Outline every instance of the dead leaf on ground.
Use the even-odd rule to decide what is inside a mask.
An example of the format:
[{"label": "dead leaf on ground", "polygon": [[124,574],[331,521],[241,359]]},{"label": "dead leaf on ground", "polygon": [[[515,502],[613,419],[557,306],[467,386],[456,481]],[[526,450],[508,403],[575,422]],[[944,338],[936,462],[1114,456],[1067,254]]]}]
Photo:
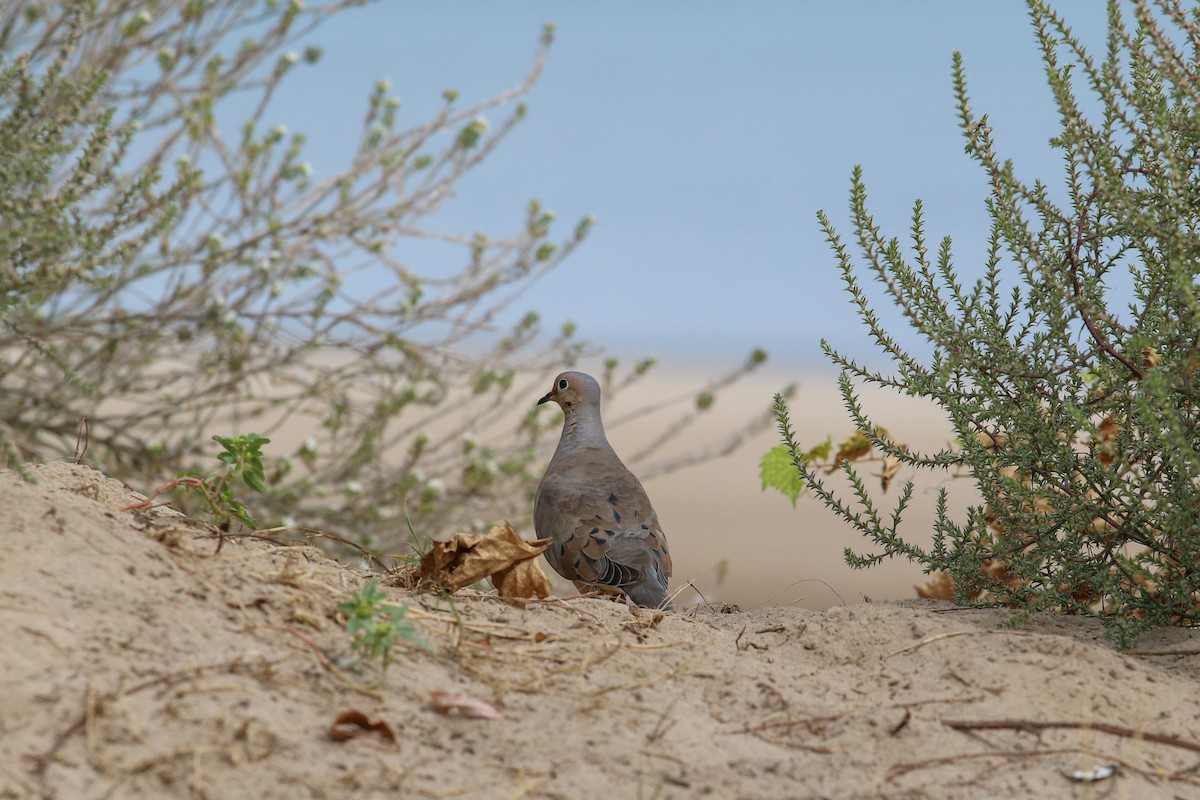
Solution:
[{"label": "dead leaf on ground", "polygon": [[435,542],[428,553],[421,558],[420,574],[421,580],[436,580],[450,593],[489,577],[500,596],[519,600],[533,597],[546,598],[552,586],[535,559],[551,544],[549,539],[529,541],[522,539],[506,520],[503,525],[493,527],[487,534],[456,533],[449,541]]},{"label": "dead leaf on ground", "polygon": [[[913,586],[919,598],[947,600],[951,601],[955,600],[956,584],[949,572],[944,570],[936,573],[926,582]],[[985,559],[979,572],[990,580],[1002,583],[1011,588],[1016,588],[1026,584],[1013,575],[1008,566],[1000,559]],[[970,600],[978,599],[985,594],[978,589],[967,593]]]},{"label": "dead leaf on ground", "polygon": [[465,693],[455,693],[440,691],[433,691],[430,695],[430,706],[435,712],[446,715],[454,715],[479,719],[499,719],[503,716],[491,703]]},{"label": "dead leaf on ground", "polygon": [[374,732],[390,742],[395,742],[395,734],[387,723],[380,721],[371,721],[363,712],[355,710],[349,710],[339,713],[329,730],[329,737],[335,741],[345,741],[355,738],[369,732]]}]

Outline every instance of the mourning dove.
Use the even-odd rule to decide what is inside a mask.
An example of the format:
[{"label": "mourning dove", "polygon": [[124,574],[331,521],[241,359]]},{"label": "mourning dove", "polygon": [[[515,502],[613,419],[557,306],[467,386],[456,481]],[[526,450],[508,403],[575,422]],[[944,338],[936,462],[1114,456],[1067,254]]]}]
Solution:
[{"label": "mourning dove", "polygon": [[561,438],[536,492],[534,517],[537,536],[554,540],[544,554],[553,568],[583,591],[588,589],[624,593],[637,605],[655,608],[668,607],[667,587],[672,567],[665,536],[644,487],[619,459],[605,436],[600,411],[600,386],[590,375],[571,371],[558,375],[552,390],[537,402],[555,401],[565,414]]}]

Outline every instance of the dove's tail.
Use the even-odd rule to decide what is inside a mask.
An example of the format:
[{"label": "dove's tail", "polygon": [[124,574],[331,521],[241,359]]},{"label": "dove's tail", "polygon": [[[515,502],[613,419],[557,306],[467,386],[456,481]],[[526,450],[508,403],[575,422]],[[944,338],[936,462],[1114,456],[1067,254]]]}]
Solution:
[{"label": "dove's tail", "polygon": [[638,583],[620,587],[627,595],[631,601],[640,606],[650,608],[670,610],[671,606],[667,592],[667,580],[662,576],[661,583],[655,580],[657,574],[647,575],[644,580]]}]

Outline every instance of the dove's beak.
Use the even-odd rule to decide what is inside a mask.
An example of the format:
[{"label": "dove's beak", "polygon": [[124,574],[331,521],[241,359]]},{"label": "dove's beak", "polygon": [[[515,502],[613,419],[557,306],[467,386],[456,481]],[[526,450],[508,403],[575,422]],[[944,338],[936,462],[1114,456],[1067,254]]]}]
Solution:
[{"label": "dove's beak", "polygon": [[536,402],[538,405],[542,404],[553,399],[556,394],[554,390],[552,390]]}]

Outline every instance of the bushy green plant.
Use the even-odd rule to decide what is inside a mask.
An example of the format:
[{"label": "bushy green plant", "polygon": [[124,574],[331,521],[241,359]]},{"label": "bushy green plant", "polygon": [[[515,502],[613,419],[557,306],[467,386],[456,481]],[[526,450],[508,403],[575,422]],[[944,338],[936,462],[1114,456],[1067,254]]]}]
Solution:
[{"label": "bushy green plant", "polygon": [[[0,436],[10,464],[63,457],[74,450],[80,419],[88,419],[87,460],[110,474],[142,487],[161,485],[182,470],[203,470],[211,430],[258,431],[274,439],[279,454],[264,463],[264,493],[247,500],[253,518],[335,529],[379,548],[399,544],[406,514],[427,531],[526,516],[548,444],[556,434],[547,412],[513,420],[512,408],[532,407],[555,373],[593,352],[570,324],[545,332],[537,313],[511,314],[523,291],[573,253],[594,225],[587,216],[561,233],[554,214],[535,199],[511,232],[445,231],[432,220],[463,177],[483,163],[522,121],[554,35],[550,25],[541,33],[529,74],[509,91],[468,104],[449,88],[431,119],[406,119],[387,79],[364,88],[361,132],[347,144],[343,161],[316,168],[305,159],[306,136],[276,121],[279,89],[319,64],[323,52],[312,37],[336,13],[366,13],[363,0],[162,0],[150,4],[120,0],[13,0],[0,5],[0,272]],[[402,248],[419,240],[423,254],[442,248],[423,262]],[[740,376],[763,360],[753,357],[734,373]]]},{"label": "bushy green plant", "polygon": [[181,477],[201,478],[200,487],[211,512],[219,525],[226,526],[235,518],[251,529],[257,527],[244,503],[234,495],[233,484],[240,483],[255,492],[260,494],[266,491],[263,446],[270,443],[269,439],[251,433],[234,437],[217,435],[211,437],[224,449],[216,456],[226,467],[222,470],[205,476],[195,472],[184,473]]},{"label": "bushy green plant", "polygon": [[[173,185],[160,189],[158,171],[150,168],[131,178],[118,171],[130,142],[128,132],[115,129],[113,109],[97,102],[109,79],[99,65],[81,70],[75,64],[89,18],[83,3],[64,3],[58,19],[58,32],[37,54],[13,52],[7,23],[0,38],[0,353],[0,374],[5,412],[0,418],[0,444],[8,461],[20,465],[22,453],[49,440],[70,438],[79,419],[64,419],[61,412],[73,397],[97,399],[98,387],[90,371],[79,371],[79,349],[102,358],[114,345],[111,331],[96,331],[97,339],[81,347],[85,334],[77,328],[52,337],[44,336],[55,313],[84,294],[108,292],[115,273],[132,267],[141,250],[168,233],[176,219],[177,203],[195,175],[183,169]],[[103,216],[88,213],[96,203],[104,208]],[[28,426],[30,416],[45,420],[45,425]]]},{"label": "bushy green plant", "polygon": [[[828,485],[794,439],[782,400],[777,415],[790,457],[814,493],[876,546],[869,554],[846,553],[849,564],[861,568],[898,555],[950,576],[955,600],[1100,615],[1121,646],[1149,625],[1200,622],[1200,235],[1200,14],[1168,1],[1135,0],[1129,21],[1117,2],[1109,2],[1107,48],[1101,59],[1088,54],[1061,17],[1044,3],[1031,0],[1029,10],[1062,127],[1052,142],[1066,165],[1062,190],[1019,178],[1015,166],[998,155],[988,120],[971,109],[962,57],[953,56],[954,93],[967,152],[987,173],[992,234],[974,281],[954,261],[949,237],[931,247],[921,203],[915,203],[907,247],[882,232],[871,216],[861,171],[854,171],[850,204],[858,258],[825,213],[818,215],[859,315],[895,369],[891,374],[871,370],[823,341],[826,355],[841,368],[840,389],[851,418],[879,453],[906,468],[936,472],[959,468],[972,478],[984,502],[951,520],[942,488],[930,547],[921,546],[898,527],[914,484],[906,483],[891,514],[877,507],[850,459],[840,465],[852,484],[853,501],[845,501]],[[934,401],[946,412],[958,436],[957,445],[931,453],[912,452],[874,424],[855,394],[863,383]],[[860,277],[860,262],[933,351],[928,359],[917,358],[883,329]],[[1119,289],[1131,281],[1131,297]]]},{"label": "bushy green plant", "polygon": [[178,477],[154,491],[147,499],[129,506],[129,510],[146,507],[161,493],[172,490],[177,504],[186,506],[191,498],[199,498],[214,524],[227,530],[235,519],[251,529],[257,527],[244,503],[234,492],[234,484],[240,483],[260,494],[266,491],[263,446],[270,443],[269,439],[251,433],[234,437],[215,435],[211,438],[223,447],[223,451],[216,456],[225,466],[222,470],[207,473],[191,470],[182,471]]}]

